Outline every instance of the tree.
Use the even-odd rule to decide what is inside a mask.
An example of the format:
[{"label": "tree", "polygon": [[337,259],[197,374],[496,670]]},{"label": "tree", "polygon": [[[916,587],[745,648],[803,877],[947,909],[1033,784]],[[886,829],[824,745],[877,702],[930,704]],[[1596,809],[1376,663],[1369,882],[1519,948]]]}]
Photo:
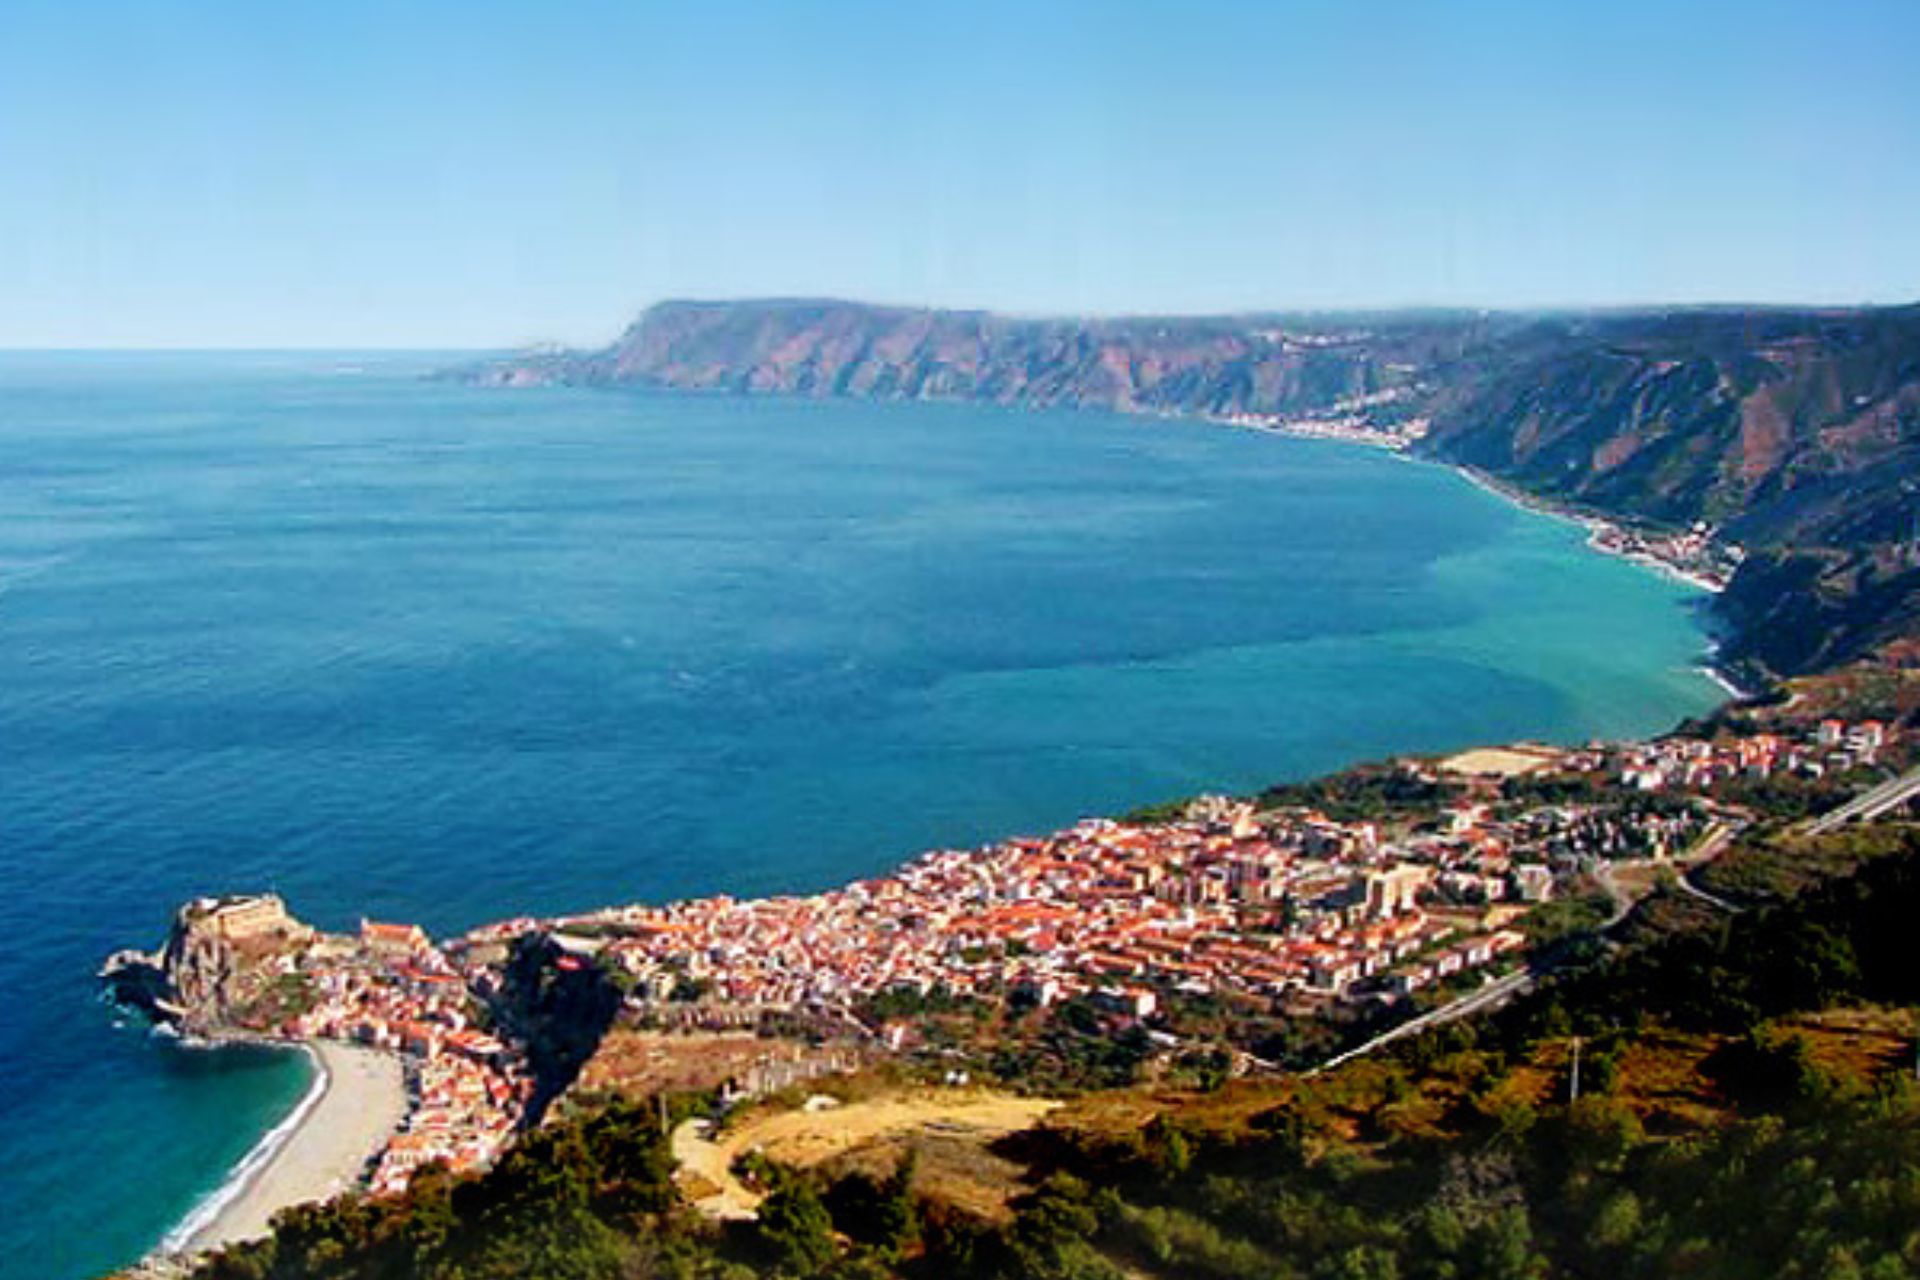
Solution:
[{"label": "tree", "polygon": [[860,1171],[850,1173],[835,1183],[825,1198],[834,1226],[852,1239],[874,1247],[887,1257],[894,1257],[918,1235],[918,1219],[910,1188],[917,1161],[911,1150],[891,1176],[882,1180]]},{"label": "tree", "polygon": [[823,1270],[834,1259],[833,1220],[812,1185],[801,1178],[789,1178],[762,1202],[759,1211],[757,1233],[758,1241],[778,1271],[793,1276],[811,1276]]}]

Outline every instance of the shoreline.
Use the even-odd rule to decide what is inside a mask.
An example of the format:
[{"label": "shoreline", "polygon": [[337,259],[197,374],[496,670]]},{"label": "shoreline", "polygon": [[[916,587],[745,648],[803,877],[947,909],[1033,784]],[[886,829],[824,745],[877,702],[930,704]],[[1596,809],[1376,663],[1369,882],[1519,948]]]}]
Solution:
[{"label": "shoreline", "polygon": [[1709,595],[1717,595],[1725,591],[1725,584],[1703,574],[1683,568],[1656,554],[1609,545],[1605,540],[1608,535],[1620,535],[1629,532],[1627,526],[1618,521],[1535,496],[1505,483],[1469,465],[1434,459],[1437,464],[1448,468],[1476,487],[1526,511],[1575,525],[1587,531],[1587,547],[1598,553],[1622,559]]},{"label": "shoreline", "polygon": [[160,1256],[186,1258],[268,1235],[272,1215],[294,1205],[329,1199],[358,1185],[368,1164],[405,1119],[411,1107],[400,1058],[379,1050],[329,1041],[289,1042],[287,1046],[305,1052],[316,1071],[313,1083],[297,1105],[256,1143],[214,1190],[201,1199],[163,1239],[153,1253]]},{"label": "shoreline", "polygon": [[[1221,426],[1288,438],[1327,441],[1382,451],[1401,460],[1437,466],[1450,470],[1473,486],[1525,512],[1577,526],[1586,533],[1585,546],[1589,551],[1621,560],[1711,597],[1726,591],[1726,582],[1686,568],[1652,552],[1613,544],[1608,540],[1628,534],[1628,527],[1619,521],[1536,496],[1465,464],[1417,454],[1410,447],[1410,440],[1377,430],[1250,421],[1230,416],[1203,414],[1202,420]],[[1728,696],[1728,701],[1741,702],[1755,696],[1736,681],[1733,673],[1719,664],[1719,644],[1711,643],[1695,669]]]},{"label": "shoreline", "polygon": [[[1559,503],[1521,490],[1469,465],[1417,454],[1411,447],[1413,440],[1382,430],[1324,423],[1257,422],[1210,414],[1201,418],[1218,425],[1286,438],[1328,441],[1380,450],[1404,460],[1439,466],[1452,471],[1475,486],[1527,512],[1577,525],[1587,533],[1587,547],[1600,554],[1620,558],[1674,581],[1714,596],[1726,590],[1726,582],[1684,567],[1656,553],[1611,544],[1607,539],[1628,534],[1630,528],[1619,520]],[[1718,676],[1715,681],[1730,689],[1738,687]]]},{"label": "shoreline", "polygon": [[1701,665],[1697,669],[1708,679],[1727,693],[1730,699],[1736,701],[1743,701],[1755,695],[1739,686],[1725,673],[1710,661]]},{"label": "shoreline", "polygon": [[[237,1037],[212,1041],[261,1043],[306,1053],[314,1068],[314,1080],[305,1094],[165,1236],[148,1257],[183,1261],[269,1234],[273,1215],[291,1206],[330,1199],[363,1184],[367,1169],[390,1138],[402,1129],[412,1108],[401,1058],[383,1051],[332,1041]],[[1612,520],[1558,505],[1513,488],[1466,465],[1413,453],[1404,442],[1382,433],[1245,422],[1203,414],[1205,422],[1264,434],[1361,446],[1451,470],[1476,487],[1524,511],[1580,526],[1589,550],[1622,559],[1709,595],[1725,587],[1649,553],[1607,545],[1603,536],[1626,531]],[[1717,666],[1712,649],[1695,669],[1736,702],[1751,696]]]}]

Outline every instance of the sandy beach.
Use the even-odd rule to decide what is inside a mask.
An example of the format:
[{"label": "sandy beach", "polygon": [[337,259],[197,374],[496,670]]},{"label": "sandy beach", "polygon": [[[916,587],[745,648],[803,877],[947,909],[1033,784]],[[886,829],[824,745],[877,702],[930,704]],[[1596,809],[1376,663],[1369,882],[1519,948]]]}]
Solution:
[{"label": "sandy beach", "polygon": [[[329,1198],[352,1187],[368,1162],[400,1124],[409,1106],[400,1061],[390,1053],[320,1041],[309,1046],[321,1073],[316,1087],[289,1118],[287,1131],[268,1136],[230,1177],[230,1182],[189,1218],[165,1246],[171,1251],[192,1254],[267,1235],[272,1215],[286,1206]],[[284,1138],[276,1148],[270,1145],[276,1137]]]}]

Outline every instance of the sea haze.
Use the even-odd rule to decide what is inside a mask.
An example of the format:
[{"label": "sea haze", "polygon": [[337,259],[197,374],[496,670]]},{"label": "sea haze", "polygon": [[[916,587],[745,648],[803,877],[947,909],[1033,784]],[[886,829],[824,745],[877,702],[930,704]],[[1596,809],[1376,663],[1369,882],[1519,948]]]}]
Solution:
[{"label": "sea haze", "polygon": [[925,847],[966,845],[1204,789],[1244,789],[1370,757],[1527,736],[1565,741],[1655,731],[1714,702],[1690,590],[1584,549],[1576,527],[1520,512],[1444,470],[1353,447],[1094,413],[1021,414],[971,406],[797,402],[562,390],[484,391],[421,380],[433,359],[346,355],[142,356],[0,355],[0,964],[0,1080],[0,1254],[21,1276],[81,1277],[129,1260],[156,1242],[303,1092],[306,1067],[287,1055],[185,1052],[123,1025],[95,999],[90,975],[111,948],[158,941],[175,902],[198,893],[273,888],[321,926],[350,928],[362,912],[451,930],[501,916],[697,894],[803,891],[878,872]]}]

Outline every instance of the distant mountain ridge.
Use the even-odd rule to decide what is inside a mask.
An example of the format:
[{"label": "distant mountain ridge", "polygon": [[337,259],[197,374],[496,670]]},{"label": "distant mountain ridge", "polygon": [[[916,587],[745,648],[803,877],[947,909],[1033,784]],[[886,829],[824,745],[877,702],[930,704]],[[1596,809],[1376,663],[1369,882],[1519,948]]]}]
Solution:
[{"label": "distant mountain ridge", "polygon": [[1471,467],[1536,495],[1623,519],[1670,527],[1706,522],[1751,553],[1720,604],[1731,659],[1757,672],[1788,675],[1904,648],[1920,629],[1920,306],[1838,309],[1726,308],[1535,314],[1448,311],[1095,319],[1031,318],[806,299],[665,303],[649,308],[616,342],[596,352],[533,353],[457,372],[484,384],[635,386],[820,397],[968,400],[1031,408],[1068,407],[1280,421],[1333,420],[1394,435],[1420,455]]},{"label": "distant mountain ridge", "polygon": [[665,302],[650,308],[613,344],[599,351],[540,355],[491,366],[480,376],[494,381],[648,385],[737,392],[904,399],[966,399],[1032,407],[1078,406],[1140,412],[1281,413],[1314,410],[1349,397],[1411,386],[1411,374],[1473,341],[1484,323],[1462,313],[1441,319],[1384,317],[1388,330],[1357,329],[1349,316],[1317,329],[1259,316],[1209,318],[1049,319],[797,299],[744,302]]}]

